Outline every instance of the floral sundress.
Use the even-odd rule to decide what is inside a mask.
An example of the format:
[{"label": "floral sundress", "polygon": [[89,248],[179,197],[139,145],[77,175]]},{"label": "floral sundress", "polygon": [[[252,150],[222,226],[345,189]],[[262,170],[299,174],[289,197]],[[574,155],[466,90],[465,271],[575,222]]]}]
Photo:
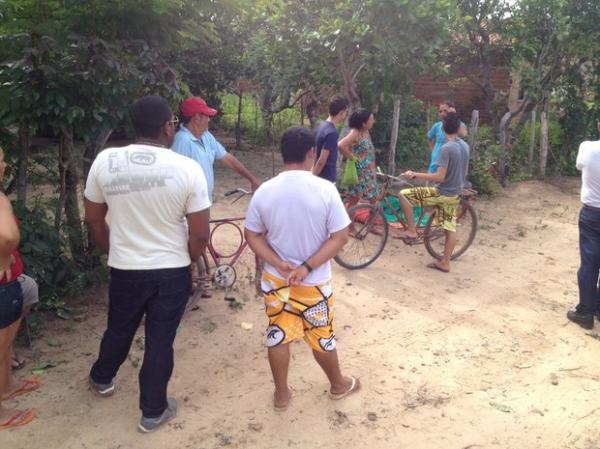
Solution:
[{"label": "floral sundress", "polygon": [[347,195],[353,197],[357,197],[364,200],[371,200],[377,197],[380,192],[376,177],[376,173],[371,166],[375,160],[375,149],[369,136],[361,137],[357,144],[353,145],[352,150],[353,155],[359,160],[356,163],[359,181],[357,185],[347,187]]}]

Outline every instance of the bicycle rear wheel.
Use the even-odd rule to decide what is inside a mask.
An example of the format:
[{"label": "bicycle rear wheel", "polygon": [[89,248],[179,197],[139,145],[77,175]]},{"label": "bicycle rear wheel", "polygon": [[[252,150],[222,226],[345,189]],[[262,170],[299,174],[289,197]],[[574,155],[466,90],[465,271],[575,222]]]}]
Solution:
[{"label": "bicycle rear wheel", "polygon": [[[459,257],[467,250],[474,240],[477,229],[477,216],[473,207],[469,204],[460,205],[459,213],[457,220],[457,242],[450,260],[454,260]],[[434,211],[427,222],[424,234],[424,244],[429,254],[440,261],[443,257],[446,238],[445,230],[434,224],[437,211]]]},{"label": "bicycle rear wheel", "polygon": [[340,265],[348,269],[357,269],[366,267],[375,261],[383,251],[388,238],[389,228],[381,207],[368,204],[360,204],[352,207],[348,210],[348,214],[351,220],[348,242],[340,252],[334,259]]}]

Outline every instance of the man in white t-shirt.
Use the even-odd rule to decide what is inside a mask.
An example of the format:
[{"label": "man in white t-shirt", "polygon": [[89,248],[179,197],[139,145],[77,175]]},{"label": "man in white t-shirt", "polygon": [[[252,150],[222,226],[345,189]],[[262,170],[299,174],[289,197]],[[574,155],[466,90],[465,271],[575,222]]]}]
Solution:
[{"label": "man in white t-shirt", "polygon": [[[137,139],[135,144],[120,148],[107,148],[99,154],[91,167],[85,190],[86,220],[93,238],[99,248],[108,253],[108,264],[111,270],[108,322],[100,347],[99,355],[90,372],[90,385],[100,396],[110,396],[115,389],[113,380],[120,366],[124,362],[141,319],[145,315],[145,357],[139,374],[141,419],[137,429],[143,432],[150,432],[176,415],[176,400],[167,397],[167,387],[173,368],[173,344],[177,328],[184,312],[190,287],[190,263],[201,255],[207,243],[209,232],[209,209],[211,205],[204,174],[198,164],[190,164],[188,159],[170,150],[177,122],[166,100],[156,96],[147,96],[137,101],[131,108],[130,113]],[[106,213],[110,211],[110,230],[106,222]]]},{"label": "man in white t-shirt", "polygon": [[[579,303],[574,310],[569,310],[566,317],[586,329],[592,329],[594,325],[594,315],[600,316],[600,288],[599,284],[600,266],[600,139],[596,141],[585,141],[580,145],[576,161],[576,166],[582,173],[581,201],[583,205],[579,217],[579,244],[581,264],[578,271]],[[597,122],[597,130],[600,135],[600,122]]]},{"label": "man in white t-shirt", "polygon": [[330,398],[339,399],[359,389],[360,383],[357,378],[343,375],[339,365],[333,323],[334,318],[330,260],[342,249],[347,240],[350,221],[336,188],[332,183],[311,174],[316,155],[314,135],[306,128],[290,128],[282,136],[281,143],[284,171],[274,178],[261,185],[250,202],[245,223],[245,236],[254,252],[265,262],[262,283],[269,325],[266,338],[269,360],[275,384],[274,407],[278,410],[286,409],[291,399],[291,391],[286,383],[290,356],[288,343],[303,338],[312,349],[315,358],[330,381]]}]

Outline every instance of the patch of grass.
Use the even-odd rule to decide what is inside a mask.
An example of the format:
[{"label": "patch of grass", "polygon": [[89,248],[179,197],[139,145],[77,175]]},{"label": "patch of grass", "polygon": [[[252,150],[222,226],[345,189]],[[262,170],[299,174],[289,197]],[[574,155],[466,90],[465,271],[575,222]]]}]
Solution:
[{"label": "patch of grass", "polygon": [[526,237],[527,232],[527,228],[524,226],[520,224],[517,224],[515,228],[516,232],[518,237],[522,238]]}]

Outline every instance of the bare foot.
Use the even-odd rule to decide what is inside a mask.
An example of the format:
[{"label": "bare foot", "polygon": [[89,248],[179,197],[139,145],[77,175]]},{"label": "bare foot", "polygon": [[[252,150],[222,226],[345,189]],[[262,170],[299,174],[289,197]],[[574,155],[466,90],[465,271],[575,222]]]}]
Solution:
[{"label": "bare foot", "polygon": [[279,411],[283,411],[287,409],[290,403],[292,396],[292,390],[288,387],[286,391],[282,392],[275,391],[274,396],[274,408]]},{"label": "bare foot", "polygon": [[449,262],[441,261],[435,261],[428,264],[427,265],[428,268],[436,269],[443,272],[447,273],[450,272],[450,266]]}]

